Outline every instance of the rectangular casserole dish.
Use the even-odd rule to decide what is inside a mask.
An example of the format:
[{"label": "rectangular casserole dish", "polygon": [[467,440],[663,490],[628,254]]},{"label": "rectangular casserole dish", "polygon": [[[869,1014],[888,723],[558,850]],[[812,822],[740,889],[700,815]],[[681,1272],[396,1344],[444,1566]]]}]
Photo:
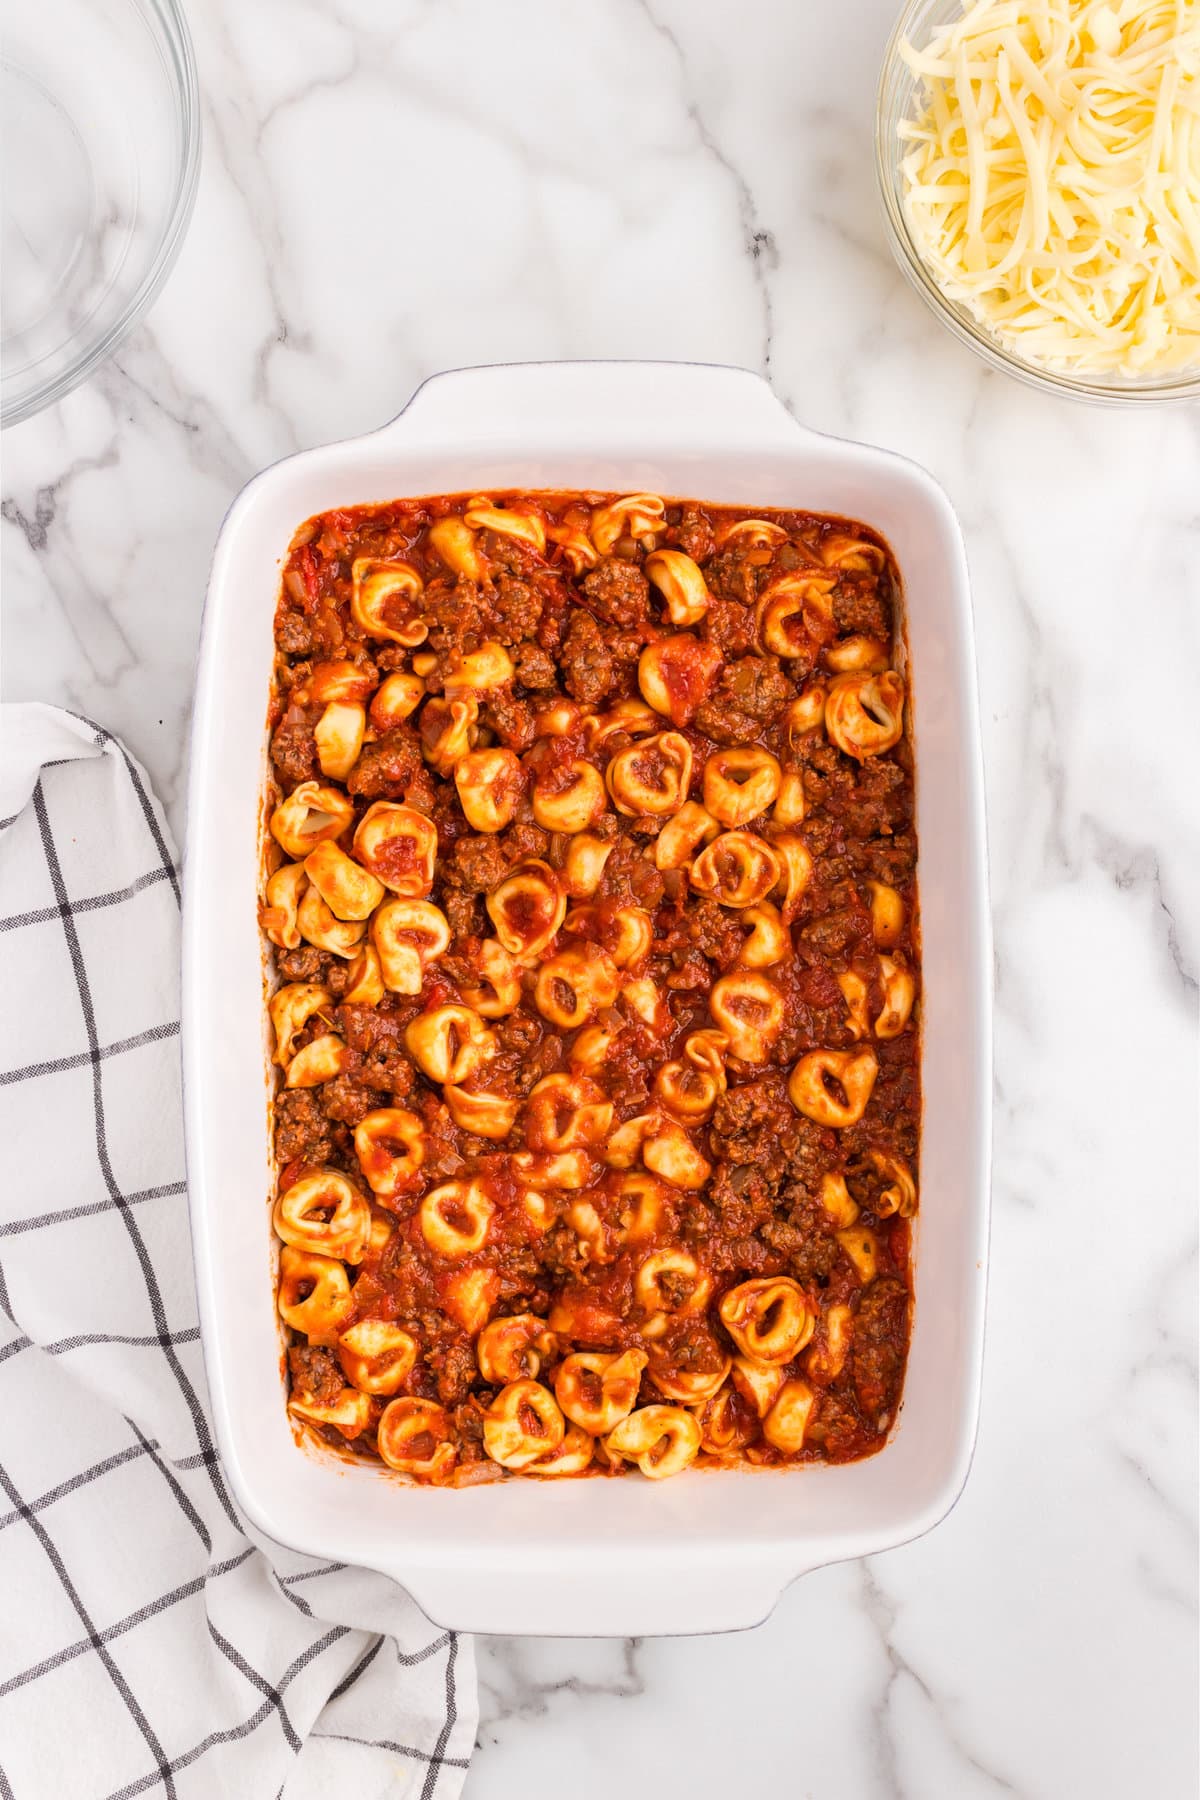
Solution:
[{"label": "rectangular casserole dish", "polygon": [[[189,1185],[201,1320],[217,1437],[238,1502],[259,1529],[300,1551],[375,1568],[398,1579],[439,1624],[489,1632],[637,1635],[724,1630],[759,1623],[794,1577],[826,1563],[887,1548],[926,1531],[949,1511],[966,1478],[977,1420],[984,1303],[990,1128],[990,958],[981,766],[969,593],[961,536],[945,495],[921,469],[893,455],[800,428],[756,375],[694,364],[522,364],[453,372],[427,381],[398,418],[375,434],[299,454],[255,477],[231,508],[217,544],[205,613],[192,739],[184,913],[183,1030]],[[861,519],[889,540],[902,573],[912,674],[924,960],[922,1201],[915,1246],[916,1307],[904,1402],[889,1445],[862,1463],[788,1471],[692,1471],[665,1485],[636,1480],[493,1484],[459,1491],[409,1487],[387,1472],[297,1446],[286,1414],[273,1292],[268,1067],[256,898],[273,618],[281,563],[296,525],[319,510],[415,495],[510,488],[644,490],[718,503],[796,507]]]}]

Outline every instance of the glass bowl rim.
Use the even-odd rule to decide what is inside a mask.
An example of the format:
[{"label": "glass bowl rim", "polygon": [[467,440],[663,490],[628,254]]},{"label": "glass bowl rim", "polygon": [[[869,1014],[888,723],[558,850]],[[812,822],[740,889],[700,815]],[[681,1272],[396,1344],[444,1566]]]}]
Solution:
[{"label": "glass bowl rim", "polygon": [[1010,350],[971,317],[967,310],[941,291],[913,240],[901,201],[898,146],[890,130],[888,101],[898,70],[903,68],[899,53],[899,44],[949,0],[905,0],[885,45],[876,92],[875,121],[875,169],[889,243],[894,259],[905,277],[946,329],[994,368],[1040,390],[1087,403],[1116,406],[1176,403],[1200,398],[1200,365],[1161,377],[1145,385],[1097,377],[1077,376],[1031,361]]},{"label": "glass bowl rim", "polygon": [[78,387],[115,350],[153,303],[178,257],[195,203],[200,168],[201,130],[199,82],[195,55],[188,24],[179,0],[137,0],[156,16],[164,34],[168,82],[175,102],[176,140],[178,174],[172,199],[153,257],[116,318],[96,340],[84,340],[55,372],[9,397],[0,392],[0,426],[7,428],[23,422]]}]

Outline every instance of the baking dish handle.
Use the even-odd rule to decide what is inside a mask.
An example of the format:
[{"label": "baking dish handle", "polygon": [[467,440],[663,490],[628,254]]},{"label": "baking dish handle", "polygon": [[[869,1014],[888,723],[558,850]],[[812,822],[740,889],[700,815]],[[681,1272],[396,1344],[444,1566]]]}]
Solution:
[{"label": "baking dish handle", "polygon": [[444,1627],[480,1634],[523,1636],[592,1636],[631,1637],[710,1634],[752,1628],[766,1621],[790,1583],[809,1570],[770,1568],[732,1556],[728,1545],[719,1552],[720,1568],[706,1558],[702,1575],[696,1560],[642,1559],[622,1565],[619,1558],[593,1568],[582,1558],[563,1567],[560,1578],[548,1580],[544,1567],[524,1578],[504,1562],[415,1570],[409,1567],[397,1579],[433,1622]]},{"label": "baking dish handle", "polygon": [[449,371],[431,377],[418,388],[402,412],[374,435],[414,444],[511,447],[514,439],[537,443],[542,450],[569,447],[647,449],[711,444],[723,447],[795,448],[797,436],[820,437],[795,421],[762,377],[746,369],[719,365],[641,361],[566,361],[483,366]]}]

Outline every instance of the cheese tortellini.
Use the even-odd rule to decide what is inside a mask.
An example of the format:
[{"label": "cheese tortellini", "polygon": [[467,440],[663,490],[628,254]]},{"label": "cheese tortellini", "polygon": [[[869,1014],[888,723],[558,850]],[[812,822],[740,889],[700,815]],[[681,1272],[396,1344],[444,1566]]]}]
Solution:
[{"label": "cheese tortellini", "polygon": [[644,492],[571,494],[493,490],[329,511],[295,534],[281,580],[259,918],[266,945],[277,1176],[271,1204],[294,1433],[432,1486],[611,1475],[658,1481],[692,1469],[848,1460],[878,1448],[897,1410],[907,1341],[912,1224],[918,1208],[920,941],[904,652],[886,548],[853,522],[771,507],[769,515]]}]

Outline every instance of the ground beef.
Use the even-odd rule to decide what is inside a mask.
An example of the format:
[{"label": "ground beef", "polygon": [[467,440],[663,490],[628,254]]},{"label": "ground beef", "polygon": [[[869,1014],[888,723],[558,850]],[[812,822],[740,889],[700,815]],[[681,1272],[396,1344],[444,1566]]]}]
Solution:
[{"label": "ground beef", "polygon": [[708,1200],[719,1223],[708,1242],[706,1258],[717,1274],[733,1270],[758,1274],[781,1271],[783,1259],[758,1237],[758,1230],[774,1217],[775,1197],[771,1184],[760,1168],[720,1164],[708,1188]]},{"label": "ground beef", "polygon": [[738,602],[714,597],[704,623],[704,634],[720,648],[727,658],[742,657],[755,648],[756,632],[753,609]]},{"label": "ground beef", "polygon": [[519,1248],[515,1247],[506,1254],[498,1272],[500,1278],[499,1297],[501,1304],[522,1300],[539,1291],[543,1276],[539,1249],[528,1246]]},{"label": "ground beef", "polygon": [[484,928],[484,913],[476,895],[452,888],[444,892],[440,903],[455,938],[459,940],[480,934]]},{"label": "ground beef", "polygon": [[912,879],[916,862],[916,845],[911,835],[903,833],[883,840],[852,840],[846,844],[846,856],[851,867],[857,874],[901,888]]},{"label": "ground beef", "polygon": [[[808,1008],[817,1012],[830,1012],[840,1017],[845,1015],[845,998],[834,973],[823,961],[815,960],[797,967],[795,974],[795,983],[798,994]],[[801,955],[810,950],[810,946],[803,943],[798,947]]]},{"label": "ground beef", "polygon": [[495,1030],[498,1043],[503,1050],[529,1055],[540,1043],[543,1036],[543,1027],[539,1018],[519,1010],[496,1023]]},{"label": "ground beef", "polygon": [[324,1083],[320,1090],[321,1105],[326,1117],[333,1121],[354,1127],[379,1104],[377,1094],[364,1086],[351,1074],[342,1074]]},{"label": "ground beef", "polygon": [[517,681],[527,689],[537,691],[553,689],[556,685],[557,675],[553,659],[537,643],[523,643],[514,657]]},{"label": "ground beef", "polygon": [[730,1087],[717,1101],[712,1122],[712,1141],[717,1153],[727,1160],[738,1162],[755,1162],[761,1148],[771,1141],[780,1142],[796,1115],[787,1096],[786,1084],[781,1076],[771,1075]]},{"label": "ground beef", "polygon": [[380,798],[401,799],[422,767],[422,758],[419,740],[415,732],[405,723],[394,727],[378,740],[365,745],[346,782],[349,793],[359,798],[372,799]]},{"label": "ground beef", "polygon": [[280,663],[277,668],[277,681],[281,694],[289,694],[296,689],[303,687],[311,677],[313,665],[311,661],[301,660],[290,664]]},{"label": "ground beef", "polygon": [[704,569],[706,583],[712,594],[722,600],[737,602],[743,607],[752,606],[757,596],[753,567],[746,562],[746,550],[735,545],[710,558]]},{"label": "ground beef", "polygon": [[632,1117],[644,1111],[649,1099],[652,1071],[637,1046],[642,1033],[635,1030],[625,1030],[610,1050],[605,1066],[605,1084],[614,1103],[617,1118]]},{"label": "ground beef", "polygon": [[541,596],[532,584],[513,575],[501,574],[486,598],[483,613],[483,625],[489,637],[507,646],[514,646],[536,636],[543,609]]},{"label": "ground beef", "polygon": [[294,1391],[319,1405],[329,1405],[336,1401],[346,1384],[345,1376],[332,1351],[295,1343],[288,1351],[288,1362]]},{"label": "ground beef", "polygon": [[[785,1188],[786,1215],[779,1223],[778,1247],[787,1255],[788,1271],[803,1287],[825,1286],[840,1254],[840,1248],[830,1229],[828,1217],[816,1193],[797,1182]],[[769,1228],[764,1228],[763,1236],[768,1237]]]},{"label": "ground beef", "polygon": [[271,759],[289,791],[303,781],[314,777],[317,773],[317,749],[312,727],[304,723],[282,724],[275,732],[271,741]]},{"label": "ground beef", "polygon": [[404,1021],[394,1013],[383,1009],[355,1003],[339,1005],[336,1011],[336,1024],[348,1047],[363,1054],[376,1054],[399,1051],[403,1044]]},{"label": "ground beef", "polygon": [[793,1180],[815,1193],[822,1173],[838,1166],[838,1135],[815,1124],[791,1107],[784,1076],[772,1074],[733,1086],[717,1101],[711,1125],[711,1140],[714,1153],[732,1165],[752,1168],[776,1189]]},{"label": "ground beef", "polygon": [[511,686],[506,686],[489,691],[480,714],[482,723],[496,734],[501,743],[520,754],[528,749],[534,741],[535,729],[535,709],[529,702],[514,697]]},{"label": "ground beef", "polygon": [[701,899],[685,916],[684,928],[689,939],[702,954],[716,963],[722,972],[728,970],[736,960],[745,940],[745,934],[736,913],[708,899]]},{"label": "ground beef", "polygon": [[311,621],[301,612],[286,609],[276,619],[275,634],[278,647],[287,654],[305,656],[314,649],[314,637]]},{"label": "ground beef", "polygon": [[565,686],[573,698],[582,704],[596,706],[602,703],[612,690],[615,676],[615,658],[605,639],[605,634],[592,615],[577,609],[573,614],[560,655]]},{"label": "ground beef", "polygon": [[899,1280],[883,1276],[873,1283],[864,1296],[855,1319],[851,1347],[851,1377],[859,1408],[866,1417],[880,1423],[894,1408],[902,1380],[910,1298]]},{"label": "ground beef", "polygon": [[794,696],[795,690],[775,657],[748,656],[726,664],[713,691],[697,710],[696,723],[698,729],[717,742],[726,745],[750,743],[760,736],[765,723],[773,718]]},{"label": "ground beef", "polygon": [[509,866],[508,860],[495,836],[474,834],[460,838],[455,844],[452,856],[444,874],[445,882],[468,893],[486,894],[491,892],[507,874]]},{"label": "ground beef", "polygon": [[422,609],[432,622],[428,642],[433,651],[442,651],[457,648],[467,651],[477,648],[487,635],[484,625],[480,591],[473,583],[461,579],[455,582],[439,577],[429,583],[422,596]]},{"label": "ground beef", "polygon": [[529,820],[518,819],[499,838],[498,842],[510,865],[532,858],[542,859],[546,857],[550,841],[549,834],[541,827]]},{"label": "ground beef", "polygon": [[845,807],[842,817],[846,837],[859,839],[893,835],[904,830],[912,821],[912,795],[903,770],[894,761],[869,758],[862,766],[853,789],[853,797]]},{"label": "ground beef", "polygon": [[277,1097],[275,1104],[275,1145],[277,1157],[281,1164],[296,1162],[318,1165],[326,1163],[332,1152],[327,1120],[323,1116],[313,1089],[284,1089]]},{"label": "ground beef", "polygon": [[484,1456],[483,1441],[483,1413],[477,1399],[472,1399],[457,1406],[453,1415],[455,1430],[463,1446],[463,1454],[467,1459],[476,1460]]},{"label": "ground beef", "polygon": [[414,1069],[405,1055],[381,1054],[365,1058],[359,1071],[360,1078],[365,1083],[389,1096],[388,1104],[394,1104],[403,1099],[412,1092],[416,1078]]},{"label": "ground beef", "polygon": [[650,617],[649,585],[641,570],[633,563],[617,557],[604,557],[598,566],[584,577],[582,587],[597,617],[610,625],[628,627],[645,621]]},{"label": "ground beef", "polygon": [[821,1126],[804,1116],[796,1113],[786,1134],[785,1147],[789,1174],[810,1193],[818,1191],[822,1176],[837,1167],[840,1149],[837,1132]]},{"label": "ground beef", "polygon": [[341,959],[331,956],[328,960],[328,966],[323,979],[333,999],[340,999],[350,984],[350,964]]},{"label": "ground beef", "polygon": [[[864,907],[843,907],[810,921],[802,928],[801,939],[824,956],[836,955],[871,939],[872,931],[870,914]],[[833,1004],[828,998],[823,1004]]]},{"label": "ground beef", "polygon": [[715,548],[715,535],[707,515],[698,507],[690,503],[684,507],[679,521],[672,535],[677,546],[695,561],[702,564],[713,555]]},{"label": "ground beef", "polygon": [[652,913],[662,901],[665,890],[664,878],[652,862],[638,847],[635,840],[621,836],[606,862],[598,890],[599,898],[614,898],[629,901]]},{"label": "ground beef", "polygon": [[842,634],[861,634],[888,642],[891,635],[891,609],[887,602],[879,593],[873,581],[856,582],[851,579],[844,579],[833,595],[833,619],[838,632]]},{"label": "ground beef", "polygon": [[331,955],[303,942],[296,950],[276,950],[276,969],[286,982],[324,982],[328,968],[333,960]]},{"label": "ground beef", "polygon": [[430,1359],[436,1378],[438,1399],[445,1405],[457,1405],[466,1400],[476,1375],[476,1363],[470,1341],[462,1339],[434,1352]]},{"label": "ground beef", "polygon": [[830,1462],[836,1462],[862,1453],[863,1426],[850,1396],[834,1390],[823,1390],[817,1419],[809,1428],[806,1441],[821,1448]]}]

